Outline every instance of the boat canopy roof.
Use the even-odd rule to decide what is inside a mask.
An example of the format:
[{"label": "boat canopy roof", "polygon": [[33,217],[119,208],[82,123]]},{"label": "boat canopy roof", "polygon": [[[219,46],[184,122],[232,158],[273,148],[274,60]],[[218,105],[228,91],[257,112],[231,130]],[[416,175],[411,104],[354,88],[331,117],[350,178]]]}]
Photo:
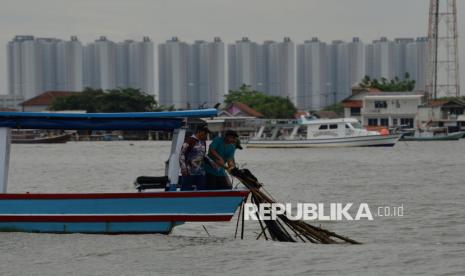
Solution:
[{"label": "boat canopy roof", "polygon": [[346,118],[326,119],[312,119],[303,118],[299,119],[299,123],[305,125],[315,125],[328,124],[347,123],[355,123],[359,122],[357,119],[353,118]]},{"label": "boat canopy roof", "polygon": [[123,113],[74,113],[18,112],[0,112],[0,127],[31,129],[52,129],[75,130],[173,130],[181,127],[184,118],[191,118],[212,117],[217,115],[217,109],[202,109],[200,110],[170,111],[162,112],[145,112]]}]

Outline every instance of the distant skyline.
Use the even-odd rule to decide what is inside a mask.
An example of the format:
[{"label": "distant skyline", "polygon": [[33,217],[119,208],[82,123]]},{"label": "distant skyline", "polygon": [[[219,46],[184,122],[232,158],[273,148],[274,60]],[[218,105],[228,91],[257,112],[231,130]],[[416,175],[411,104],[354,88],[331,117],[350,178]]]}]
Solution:
[{"label": "distant skyline", "polygon": [[[66,39],[75,34],[84,44],[94,41],[103,34],[113,41],[128,39],[139,39],[143,36],[149,36],[155,45],[162,43],[174,36],[186,42],[192,42],[199,39],[211,40],[217,35],[226,43],[231,43],[246,36],[255,41],[273,40],[281,41],[283,37],[289,37],[297,44],[316,36],[323,41],[342,40],[349,41],[356,36],[366,43],[385,35],[389,38],[426,36],[429,4],[429,0],[353,0],[349,1],[337,0],[299,0],[289,1],[267,0],[201,0],[191,1],[169,0],[143,0],[125,1],[121,0],[79,1],[55,0],[27,1],[23,0],[11,1],[0,0],[0,24],[2,28],[0,35],[0,94],[7,94],[6,55],[6,44],[16,35],[33,35],[37,37],[52,37]],[[465,12],[465,1],[457,1],[458,9],[459,49],[461,76],[461,92],[465,95]]]}]

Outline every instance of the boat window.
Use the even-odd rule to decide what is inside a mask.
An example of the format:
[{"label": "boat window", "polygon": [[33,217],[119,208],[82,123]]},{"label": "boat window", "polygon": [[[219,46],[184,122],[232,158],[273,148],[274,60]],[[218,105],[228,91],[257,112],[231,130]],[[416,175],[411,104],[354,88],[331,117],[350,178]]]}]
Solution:
[{"label": "boat window", "polygon": [[350,124],[356,129],[362,129],[362,125],[358,122],[354,122]]},{"label": "boat window", "polygon": [[350,129],[351,128],[349,124],[347,123],[346,122],[345,127],[346,129]]},{"label": "boat window", "polygon": [[336,124],[333,124],[329,125],[329,128],[332,129],[337,129],[338,127],[338,125]]},{"label": "boat window", "polygon": [[320,125],[319,128],[319,130],[324,130],[328,129],[328,125]]}]

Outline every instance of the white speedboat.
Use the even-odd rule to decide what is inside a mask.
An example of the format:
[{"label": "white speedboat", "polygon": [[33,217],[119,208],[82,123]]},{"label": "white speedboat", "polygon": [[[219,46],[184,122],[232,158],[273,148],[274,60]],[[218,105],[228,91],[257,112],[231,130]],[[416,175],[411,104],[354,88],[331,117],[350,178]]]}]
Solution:
[{"label": "white speedboat", "polygon": [[252,148],[296,148],[319,147],[354,147],[377,146],[394,146],[401,136],[397,134],[389,134],[387,128],[382,132],[365,130],[357,120],[352,118],[328,119],[310,119],[303,117],[295,123],[285,124],[273,123],[262,125],[259,129],[254,137],[247,142],[247,147]]}]

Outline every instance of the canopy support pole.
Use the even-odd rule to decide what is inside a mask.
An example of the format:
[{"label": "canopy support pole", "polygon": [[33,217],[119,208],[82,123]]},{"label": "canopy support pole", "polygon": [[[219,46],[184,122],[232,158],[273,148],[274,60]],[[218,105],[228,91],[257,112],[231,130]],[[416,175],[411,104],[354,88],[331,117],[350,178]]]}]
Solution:
[{"label": "canopy support pole", "polygon": [[179,178],[180,167],[179,160],[181,148],[184,142],[185,138],[186,128],[174,129],[173,135],[170,155],[168,167],[168,175],[170,182],[170,191],[176,191]]},{"label": "canopy support pole", "polygon": [[2,127],[1,129],[0,127],[0,165],[0,193],[7,193],[8,170],[9,166],[10,144],[10,130],[11,129]]}]

